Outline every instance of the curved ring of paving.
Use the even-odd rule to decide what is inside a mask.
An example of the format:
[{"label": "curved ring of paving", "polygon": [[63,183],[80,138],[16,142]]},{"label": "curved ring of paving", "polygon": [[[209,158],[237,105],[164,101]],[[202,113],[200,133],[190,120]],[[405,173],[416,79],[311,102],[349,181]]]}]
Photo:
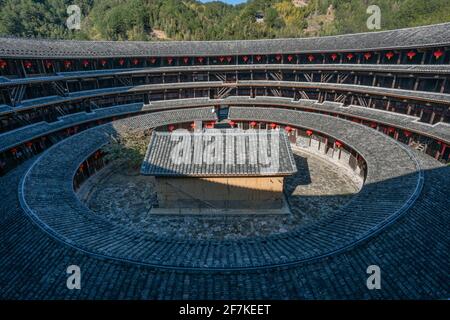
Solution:
[{"label": "curved ring of paving", "polygon": [[366,240],[400,217],[414,202],[420,194],[423,183],[423,173],[413,153],[395,141],[364,126],[333,117],[298,111],[263,108],[237,108],[230,108],[230,118],[270,119],[274,122],[309,128],[339,139],[356,150],[366,160],[368,167],[366,183],[360,193],[356,195],[347,207],[319,220],[315,223],[297,229],[291,232],[264,237],[222,241],[212,240],[176,240],[151,236],[110,222],[91,213],[89,209],[79,201],[73,189],[73,177],[80,164],[91,154],[110,141],[110,136],[126,127],[141,130],[172,123],[213,119],[211,108],[200,108],[158,112],[121,120],[90,129],[61,142],[48,150],[32,165],[19,186],[19,199],[24,210],[44,231],[65,244],[97,257],[162,268],[206,270],[246,270],[298,264],[318,259],[350,249]]}]

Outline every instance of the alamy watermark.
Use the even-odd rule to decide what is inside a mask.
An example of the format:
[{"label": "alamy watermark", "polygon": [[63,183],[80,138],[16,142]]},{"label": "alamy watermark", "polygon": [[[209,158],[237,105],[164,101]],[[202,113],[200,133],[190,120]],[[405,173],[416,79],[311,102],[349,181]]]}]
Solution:
[{"label": "alamy watermark", "polygon": [[66,11],[69,16],[66,21],[66,25],[68,29],[73,30],[80,30],[81,28],[81,8],[77,5],[71,5],[67,7],[67,11]]},{"label": "alamy watermark", "polygon": [[367,8],[366,13],[371,15],[369,17],[367,20],[366,24],[368,29],[371,30],[380,30],[381,28],[381,10],[379,6],[375,5],[371,5]]},{"label": "alamy watermark", "polygon": [[207,130],[190,132],[184,129],[178,129],[168,134],[171,142],[175,144],[171,150],[170,158],[173,165],[249,165],[259,167],[261,173],[277,171],[280,165],[280,144],[281,136],[279,130],[227,130],[211,129]]},{"label": "alamy watermark", "polygon": [[66,273],[70,275],[67,279],[66,284],[66,285],[69,290],[80,290],[81,288],[81,270],[79,266],[75,265],[71,265],[67,268]]},{"label": "alamy watermark", "polygon": [[369,274],[371,275],[367,278],[366,285],[369,290],[380,289],[381,289],[381,271],[379,266],[377,265],[369,265],[366,271],[368,275]]}]

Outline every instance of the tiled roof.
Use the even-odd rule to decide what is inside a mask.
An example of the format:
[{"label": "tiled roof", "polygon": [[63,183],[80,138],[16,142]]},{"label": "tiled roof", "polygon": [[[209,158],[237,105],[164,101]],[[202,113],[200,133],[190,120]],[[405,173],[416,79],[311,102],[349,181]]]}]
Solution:
[{"label": "tiled roof", "polygon": [[149,42],[139,41],[83,41],[61,40],[46,40],[15,38],[0,38],[0,57],[26,57],[43,58],[47,57],[64,58],[98,57],[181,56],[187,55],[202,56],[249,54],[305,53],[376,50],[438,46],[444,46],[450,44],[450,23],[449,23],[386,31],[323,37],[259,40],[233,41],[153,41]]},{"label": "tiled roof", "polygon": [[[141,171],[142,175],[161,176],[190,176],[194,177],[227,176],[280,176],[291,175],[297,171],[287,136],[282,130],[255,130],[243,131],[235,129],[220,130],[216,129],[207,129],[193,133],[186,130],[177,130],[172,133],[162,132],[154,132],[150,140],[147,152],[142,165]],[[271,154],[266,153],[268,148]]]}]

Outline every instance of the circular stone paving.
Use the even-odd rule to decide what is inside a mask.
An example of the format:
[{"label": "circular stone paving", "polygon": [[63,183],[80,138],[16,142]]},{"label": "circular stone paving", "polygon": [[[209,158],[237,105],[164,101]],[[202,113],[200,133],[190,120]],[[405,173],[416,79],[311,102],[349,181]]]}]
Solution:
[{"label": "circular stone paving", "polygon": [[152,205],[156,199],[154,188],[155,181],[152,177],[141,176],[138,169],[132,169],[122,164],[115,163],[110,165],[99,173],[88,180],[78,192],[79,198],[91,209],[93,213],[107,219],[111,222],[148,232],[156,236],[162,236],[181,239],[185,238],[194,239],[236,239],[255,236],[263,236],[290,231],[301,225],[309,223],[346,204],[360,189],[348,172],[321,158],[296,149],[295,156],[298,172],[294,175],[285,179],[285,192],[292,214],[284,215],[218,215],[189,216],[153,215],[149,213]]}]

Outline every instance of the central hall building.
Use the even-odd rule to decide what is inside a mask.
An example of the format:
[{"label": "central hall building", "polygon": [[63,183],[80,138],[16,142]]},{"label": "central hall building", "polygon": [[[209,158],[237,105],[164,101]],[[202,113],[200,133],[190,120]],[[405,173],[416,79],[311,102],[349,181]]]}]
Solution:
[{"label": "central hall building", "polygon": [[283,213],[288,212],[283,192],[284,178],[295,173],[297,170],[288,138],[284,131],[276,130],[250,130],[244,131],[232,129],[207,129],[193,133],[183,130],[179,130],[172,133],[153,132],[141,170],[142,175],[155,177],[158,203],[158,208],[153,208],[151,213]]}]

